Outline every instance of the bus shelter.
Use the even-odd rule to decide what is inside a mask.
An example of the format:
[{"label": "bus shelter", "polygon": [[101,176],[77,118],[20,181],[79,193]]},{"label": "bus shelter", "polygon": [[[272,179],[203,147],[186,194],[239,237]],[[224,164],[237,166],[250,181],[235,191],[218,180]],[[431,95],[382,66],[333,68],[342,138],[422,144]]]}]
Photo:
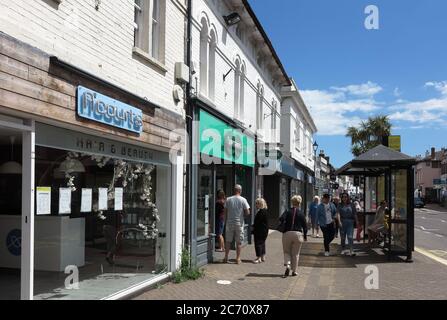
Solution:
[{"label": "bus shelter", "polygon": [[385,214],[383,234],[384,238],[382,248],[387,254],[392,255],[406,256],[406,262],[412,262],[412,253],[414,250],[414,167],[416,160],[409,156],[384,146],[379,145],[354,159],[336,171],[336,175],[355,176],[360,176],[360,180],[363,181],[364,209],[363,219],[364,233],[365,238],[367,235],[367,227],[374,219],[375,212],[381,201],[386,200],[388,207]]}]

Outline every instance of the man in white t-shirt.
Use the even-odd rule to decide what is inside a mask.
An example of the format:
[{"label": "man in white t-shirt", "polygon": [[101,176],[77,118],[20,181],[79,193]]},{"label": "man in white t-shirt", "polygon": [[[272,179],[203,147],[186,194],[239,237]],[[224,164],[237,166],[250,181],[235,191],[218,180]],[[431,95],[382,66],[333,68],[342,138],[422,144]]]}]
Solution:
[{"label": "man in white t-shirt", "polygon": [[240,255],[241,253],[241,245],[244,239],[244,217],[250,215],[250,207],[246,199],[241,196],[242,188],[239,184],[234,187],[234,196],[228,198],[225,203],[225,211],[226,223],[225,240],[226,242],[224,263],[228,263],[228,257],[230,249],[231,243],[234,239],[236,242],[236,263],[239,264],[241,263]]}]

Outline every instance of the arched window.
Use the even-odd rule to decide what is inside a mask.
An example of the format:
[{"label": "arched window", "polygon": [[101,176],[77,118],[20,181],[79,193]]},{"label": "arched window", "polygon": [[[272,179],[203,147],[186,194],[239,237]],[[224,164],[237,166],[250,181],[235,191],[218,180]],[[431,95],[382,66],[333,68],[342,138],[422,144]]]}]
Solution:
[{"label": "arched window", "polygon": [[258,130],[262,130],[263,129],[264,113],[263,106],[264,94],[264,90],[262,86],[263,85],[258,84],[257,104],[257,128]]},{"label": "arched window", "polygon": [[246,71],[244,63],[241,67],[240,78],[239,77],[240,83],[240,87],[239,96],[240,94],[239,101],[239,117],[241,121],[244,119],[244,115],[245,107],[244,109],[245,87],[245,83]]},{"label": "arched window", "polygon": [[208,97],[208,39],[208,26],[207,22],[204,17],[202,20],[202,25],[200,37],[200,93]]},{"label": "arched window", "polygon": [[215,60],[216,54],[215,56],[216,48],[216,36],[214,30],[212,30],[211,33],[211,37],[209,49],[209,58],[208,65],[209,71],[208,75],[209,79],[209,89],[208,87],[209,94],[209,98],[213,101],[214,101],[215,95],[215,66],[216,62]]},{"label": "arched window", "polygon": [[275,142],[276,140],[276,123],[277,117],[276,119],[277,111],[277,104],[276,100],[273,99],[272,104],[272,108],[271,123],[271,127],[272,133],[271,138],[272,142]]},{"label": "arched window", "polygon": [[234,116],[235,118],[239,118],[239,113],[240,93],[240,73],[241,65],[239,59],[237,59],[235,63],[234,78]]}]

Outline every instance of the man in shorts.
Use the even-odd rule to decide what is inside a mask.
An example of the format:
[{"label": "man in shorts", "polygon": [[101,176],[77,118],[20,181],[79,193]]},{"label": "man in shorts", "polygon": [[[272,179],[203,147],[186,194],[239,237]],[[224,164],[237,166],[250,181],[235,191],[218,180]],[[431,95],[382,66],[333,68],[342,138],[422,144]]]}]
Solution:
[{"label": "man in shorts", "polygon": [[231,243],[234,239],[236,242],[236,263],[239,264],[241,263],[240,254],[241,256],[241,245],[244,238],[244,217],[250,215],[250,207],[246,199],[241,196],[242,188],[239,184],[234,187],[234,196],[228,198],[225,203],[225,210],[226,224],[225,239],[226,243],[225,250],[225,257],[223,261],[224,263],[228,263],[228,257],[230,249]]}]

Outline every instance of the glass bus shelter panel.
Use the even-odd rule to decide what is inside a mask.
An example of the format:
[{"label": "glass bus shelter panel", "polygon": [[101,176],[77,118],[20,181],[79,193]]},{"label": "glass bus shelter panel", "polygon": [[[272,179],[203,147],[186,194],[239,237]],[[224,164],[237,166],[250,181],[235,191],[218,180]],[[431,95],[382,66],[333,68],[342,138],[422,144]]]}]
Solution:
[{"label": "glass bus shelter panel", "polygon": [[392,224],[391,229],[391,247],[400,250],[406,250],[407,246],[407,221],[408,207],[407,176],[407,170],[393,170],[391,176],[391,220]]}]

